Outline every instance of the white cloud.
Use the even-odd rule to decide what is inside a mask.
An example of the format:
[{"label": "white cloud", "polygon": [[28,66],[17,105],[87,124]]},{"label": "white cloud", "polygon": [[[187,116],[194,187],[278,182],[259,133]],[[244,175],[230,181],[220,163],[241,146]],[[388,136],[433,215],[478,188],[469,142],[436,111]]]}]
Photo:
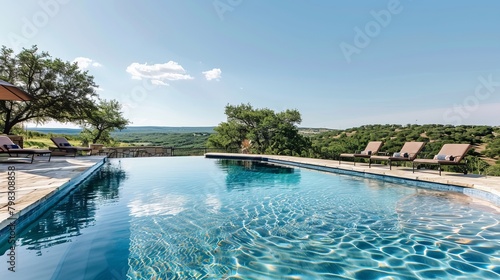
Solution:
[{"label": "white cloud", "polygon": [[189,80],[194,78],[187,74],[184,68],[176,62],[171,61],[162,64],[156,64],[148,65],[147,63],[143,64],[137,63],[135,62],[129,65],[126,70],[128,73],[132,75],[132,79],[142,80],[143,79],[149,79],[153,85],[169,85],[165,81],[185,80]]},{"label": "white cloud", "polygon": [[207,81],[214,80],[219,81],[221,77],[221,73],[222,73],[221,69],[217,68],[214,68],[214,69],[202,72],[203,73]]},{"label": "white cloud", "polygon": [[152,78],[151,83],[154,85],[159,85],[168,86],[168,84],[160,80],[153,80]]},{"label": "white cloud", "polygon": [[86,69],[90,67],[90,66],[95,67],[100,67],[103,65],[89,58],[82,57],[78,57],[74,59],[73,62],[74,63],[76,62],[79,68],[82,69]]}]

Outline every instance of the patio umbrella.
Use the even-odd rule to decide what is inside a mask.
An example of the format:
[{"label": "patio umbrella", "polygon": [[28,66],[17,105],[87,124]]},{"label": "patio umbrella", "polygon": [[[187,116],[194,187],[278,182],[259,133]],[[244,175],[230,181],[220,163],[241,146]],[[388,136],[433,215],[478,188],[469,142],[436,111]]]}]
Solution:
[{"label": "patio umbrella", "polygon": [[2,80],[0,80],[0,100],[24,101],[27,101],[33,99],[33,97],[22,89]]}]

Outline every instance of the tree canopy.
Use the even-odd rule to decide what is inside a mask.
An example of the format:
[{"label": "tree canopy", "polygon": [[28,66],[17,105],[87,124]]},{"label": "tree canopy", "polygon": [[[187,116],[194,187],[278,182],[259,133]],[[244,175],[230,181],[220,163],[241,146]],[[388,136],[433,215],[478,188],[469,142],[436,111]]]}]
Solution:
[{"label": "tree canopy", "polygon": [[129,123],[129,121],[123,117],[120,110],[121,106],[117,100],[100,100],[100,101],[95,110],[87,112],[85,119],[79,122],[83,128],[81,134],[84,144],[93,143],[109,144],[112,140],[110,133],[116,129],[123,130]]},{"label": "tree canopy", "polygon": [[24,102],[0,100],[0,121],[3,133],[8,134],[15,125],[27,121],[43,123],[49,120],[56,120],[62,122],[77,122],[88,116],[90,111],[96,110],[95,101],[97,97],[95,90],[96,85],[92,77],[85,71],[81,71],[76,64],[53,58],[46,52],[40,52],[36,46],[21,51],[16,55],[12,49],[3,46],[0,51],[0,79],[4,80],[20,87],[33,96],[33,100]]},{"label": "tree canopy", "polygon": [[253,108],[250,104],[243,104],[235,106],[228,104],[225,108],[225,113],[227,117],[227,122],[222,122],[214,129],[215,133],[210,136],[207,143],[211,147],[224,149],[234,151],[243,150],[247,152],[263,154],[291,155],[300,156],[307,156],[311,145],[309,139],[299,134],[297,126],[301,121],[301,114],[296,110],[287,110],[277,113],[268,108],[258,109]]}]

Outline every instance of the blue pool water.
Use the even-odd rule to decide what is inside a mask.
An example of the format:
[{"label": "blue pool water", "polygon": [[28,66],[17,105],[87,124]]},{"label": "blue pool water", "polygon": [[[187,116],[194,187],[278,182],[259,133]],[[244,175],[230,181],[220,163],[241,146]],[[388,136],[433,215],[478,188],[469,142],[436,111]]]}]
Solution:
[{"label": "blue pool water", "polygon": [[274,166],[252,162],[205,159],[201,157],[172,157],[112,160],[85,183],[28,227],[17,233],[17,265],[15,274],[7,270],[6,257],[7,244],[2,244],[0,252],[3,258],[0,279],[280,279],[500,279],[500,214],[488,206],[461,194],[438,192],[384,182],[338,175],[303,169]]}]

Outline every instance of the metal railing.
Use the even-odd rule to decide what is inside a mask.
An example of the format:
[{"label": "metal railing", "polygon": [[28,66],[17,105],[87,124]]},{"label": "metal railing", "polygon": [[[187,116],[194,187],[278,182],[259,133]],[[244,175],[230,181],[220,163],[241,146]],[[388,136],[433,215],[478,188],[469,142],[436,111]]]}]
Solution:
[{"label": "metal railing", "polygon": [[179,156],[201,156],[209,152],[232,152],[222,149],[216,149],[204,147],[202,148],[177,148],[173,147],[153,146],[133,146],[129,147],[114,147],[104,148],[96,154],[105,155],[110,158],[120,158],[143,157],[156,157]]}]

